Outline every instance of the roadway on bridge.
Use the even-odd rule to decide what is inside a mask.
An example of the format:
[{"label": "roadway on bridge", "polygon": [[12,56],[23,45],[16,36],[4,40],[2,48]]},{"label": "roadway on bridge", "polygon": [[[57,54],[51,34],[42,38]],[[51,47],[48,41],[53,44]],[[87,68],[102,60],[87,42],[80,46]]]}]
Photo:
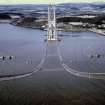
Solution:
[{"label": "roadway on bridge", "polygon": [[62,57],[59,45],[61,43],[57,41],[48,41],[47,43],[46,41],[46,46],[44,50],[43,57],[39,64],[40,65],[38,65],[31,70],[32,72],[22,74],[12,75],[5,75],[0,77],[0,81],[15,79],[17,79],[30,76],[38,72],[43,72],[47,71],[45,72],[56,71],[62,71],[66,70],[69,73],[75,76],[80,77],[92,79],[105,79],[105,73],[99,72],[98,73],[94,72],[81,72],[74,69],[70,68],[70,66],[65,63]]}]

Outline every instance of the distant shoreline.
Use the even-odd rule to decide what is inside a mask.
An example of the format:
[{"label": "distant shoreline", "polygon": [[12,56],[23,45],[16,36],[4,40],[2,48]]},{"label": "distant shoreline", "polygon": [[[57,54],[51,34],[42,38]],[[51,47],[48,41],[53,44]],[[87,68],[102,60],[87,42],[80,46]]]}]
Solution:
[{"label": "distant shoreline", "polygon": [[[93,28],[93,29],[77,28],[71,28],[73,29],[68,28],[68,29],[64,27],[62,28],[58,28],[58,31],[71,32],[84,32],[89,31],[100,34],[100,35],[105,36],[105,32],[104,32],[100,29]],[[47,31],[47,29],[45,28],[35,26],[37,27],[33,26],[35,27],[31,26],[26,25],[28,26],[22,25],[17,25],[17,24],[13,22],[12,24],[12,22],[9,18],[8,20],[3,19],[5,20],[1,19],[0,22],[1,23],[11,24],[15,26],[21,27],[34,29],[38,29],[43,31]]]},{"label": "distant shoreline", "polygon": [[3,20],[0,19],[0,23],[10,23],[12,21],[10,20],[5,20],[1,19]]}]

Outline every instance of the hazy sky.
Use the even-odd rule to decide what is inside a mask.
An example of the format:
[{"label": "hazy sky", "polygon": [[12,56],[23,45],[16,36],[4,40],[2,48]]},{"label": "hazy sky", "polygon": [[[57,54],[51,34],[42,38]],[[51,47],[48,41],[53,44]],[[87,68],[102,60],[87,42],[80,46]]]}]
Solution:
[{"label": "hazy sky", "polygon": [[39,4],[46,3],[65,3],[70,2],[68,3],[72,2],[76,3],[81,2],[105,2],[105,0],[0,0],[0,4],[22,4],[20,3],[25,4],[29,4],[27,3],[32,4],[36,4],[41,3]]}]

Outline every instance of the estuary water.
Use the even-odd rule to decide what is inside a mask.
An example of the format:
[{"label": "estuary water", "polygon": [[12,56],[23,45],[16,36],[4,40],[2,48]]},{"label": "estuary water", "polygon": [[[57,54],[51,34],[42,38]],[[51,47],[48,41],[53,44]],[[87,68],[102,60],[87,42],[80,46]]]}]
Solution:
[{"label": "estuary water", "polygon": [[[24,78],[14,79],[6,81],[0,81],[0,104],[3,105],[104,105],[105,103],[105,80],[100,80],[85,78],[77,77],[65,71],[63,67],[62,68],[59,61],[57,58],[56,54],[56,50],[52,42],[49,42],[48,48],[50,49],[47,58],[44,62],[45,62],[42,66],[40,71],[29,76]],[[36,67],[40,62],[44,55],[44,49],[46,46],[46,41],[43,39],[46,39],[46,32],[44,31],[33,29],[25,28],[14,26],[7,24],[0,24],[0,56],[6,56],[7,58],[4,60],[0,59],[0,76],[11,75],[22,74],[32,72],[34,67]],[[89,72],[105,72],[105,37],[95,33],[89,32],[74,32],[76,33],[68,32],[59,32],[59,38],[62,40],[58,42],[58,45],[63,59],[65,63],[66,64],[71,68],[72,68],[78,71]],[[10,60],[8,56],[14,56],[14,58]]]}]

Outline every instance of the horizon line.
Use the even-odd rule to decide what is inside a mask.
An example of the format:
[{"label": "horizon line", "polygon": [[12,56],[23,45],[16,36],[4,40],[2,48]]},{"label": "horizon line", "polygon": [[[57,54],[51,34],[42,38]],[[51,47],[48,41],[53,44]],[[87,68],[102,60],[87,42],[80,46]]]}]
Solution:
[{"label": "horizon line", "polygon": [[84,1],[86,2],[66,2],[54,3],[27,3],[29,2],[23,3],[0,3],[0,5],[43,5],[56,4],[54,5],[63,4],[68,4],[66,3],[71,4],[85,4],[85,3],[89,4],[94,3],[98,4],[105,3],[105,1],[98,2],[100,1],[96,2],[90,2]]}]

